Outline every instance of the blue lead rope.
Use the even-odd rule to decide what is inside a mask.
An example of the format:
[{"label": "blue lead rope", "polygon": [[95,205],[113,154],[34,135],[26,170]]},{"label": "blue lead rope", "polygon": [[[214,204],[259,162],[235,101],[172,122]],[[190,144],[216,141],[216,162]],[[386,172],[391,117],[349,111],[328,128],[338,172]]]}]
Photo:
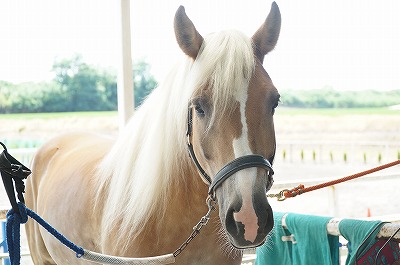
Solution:
[{"label": "blue lead rope", "polygon": [[10,261],[12,265],[19,265],[21,257],[20,254],[20,224],[26,223],[28,219],[27,212],[23,210],[22,204],[18,203],[19,211],[20,214],[17,213],[12,209],[7,213],[6,234],[7,243],[9,251],[9,255]]},{"label": "blue lead rope", "polygon": [[9,250],[9,254],[11,265],[20,265],[20,261],[21,257],[20,252],[20,225],[26,223],[28,220],[28,216],[35,220],[39,224],[55,237],[63,244],[69,248],[76,253],[76,257],[78,258],[82,257],[84,253],[84,249],[76,245],[59,232],[36,213],[32,210],[28,208],[22,203],[18,202],[19,213],[16,213],[12,208],[7,214],[7,221],[6,225],[7,237],[7,242]]},{"label": "blue lead rope", "polygon": [[25,191],[25,187],[24,180],[31,174],[31,170],[25,166],[20,162],[8,153],[6,146],[1,141],[0,144],[3,147],[4,151],[0,153],[0,174],[10,201],[12,208],[7,214],[6,233],[7,243],[9,250],[9,254],[11,265],[19,265],[21,257],[20,252],[20,225],[26,223],[28,220],[28,216],[36,221],[51,234],[59,240],[63,244],[75,252],[77,257],[79,258],[83,256],[84,252],[83,248],[76,245],[69,240],[33,211],[25,206],[23,194]]}]

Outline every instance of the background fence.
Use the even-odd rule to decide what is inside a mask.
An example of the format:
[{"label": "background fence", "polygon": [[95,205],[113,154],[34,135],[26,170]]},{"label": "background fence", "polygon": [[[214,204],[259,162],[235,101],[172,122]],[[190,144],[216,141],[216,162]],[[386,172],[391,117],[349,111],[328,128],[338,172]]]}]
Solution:
[{"label": "background fence", "polygon": [[277,159],[288,162],[305,162],[328,163],[337,163],[341,162],[348,163],[382,163],[385,161],[392,161],[396,159],[400,159],[400,143],[386,142],[359,142],[355,143],[351,142],[323,142],[318,140],[311,142],[278,142],[278,148]]}]

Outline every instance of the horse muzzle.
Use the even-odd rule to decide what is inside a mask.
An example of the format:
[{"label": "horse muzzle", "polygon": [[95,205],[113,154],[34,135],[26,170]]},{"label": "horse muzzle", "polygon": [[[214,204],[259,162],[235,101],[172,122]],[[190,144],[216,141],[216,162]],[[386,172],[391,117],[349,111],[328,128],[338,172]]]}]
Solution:
[{"label": "horse muzzle", "polygon": [[[263,157],[258,155],[247,155],[236,159],[226,165],[217,173],[209,187],[209,196],[217,196],[220,208],[220,219],[225,228],[229,240],[234,247],[240,249],[256,247],[264,243],[266,237],[273,227],[273,217],[272,210],[266,198],[266,191],[269,190],[273,182],[273,171],[270,162]],[[217,190],[224,182],[228,180],[232,182],[233,178],[229,179],[232,175],[238,178],[246,177],[253,177],[253,184],[249,187],[244,188],[249,191],[245,194],[238,192],[239,187],[235,187],[235,185],[228,184],[226,189],[222,188]],[[247,176],[248,172],[256,173],[256,176]],[[248,168],[257,168],[249,172]]]},{"label": "horse muzzle", "polygon": [[268,202],[263,189],[257,191],[253,191],[250,201],[242,198],[237,193],[229,196],[225,194],[221,196],[227,197],[225,203],[220,203],[220,218],[225,228],[228,239],[233,246],[238,249],[253,248],[263,244],[268,234],[273,229],[273,216],[272,209]]}]

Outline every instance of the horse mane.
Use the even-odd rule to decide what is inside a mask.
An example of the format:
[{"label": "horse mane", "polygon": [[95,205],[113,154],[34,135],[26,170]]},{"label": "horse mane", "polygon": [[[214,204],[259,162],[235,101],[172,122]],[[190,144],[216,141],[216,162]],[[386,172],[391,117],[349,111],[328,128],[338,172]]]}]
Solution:
[{"label": "horse mane", "polygon": [[[216,114],[228,110],[233,100],[234,91],[241,89],[250,79],[254,70],[254,54],[251,39],[236,31],[224,31],[206,36],[197,58],[195,61],[188,57],[174,67],[162,84],[153,91],[141,106],[118,137],[110,151],[99,165],[96,175],[97,194],[95,200],[95,207],[101,209],[103,216],[101,222],[101,245],[109,239],[110,232],[116,233],[118,247],[125,247],[143,231],[143,227],[156,212],[159,217],[156,219],[161,221],[167,207],[170,189],[186,181],[184,172],[188,172],[188,167],[194,170],[187,152],[186,137],[187,116],[188,104],[194,96],[199,94],[199,90],[207,86],[212,87],[212,95],[214,108],[212,117],[215,121]],[[115,232],[115,226],[120,229]]]}]

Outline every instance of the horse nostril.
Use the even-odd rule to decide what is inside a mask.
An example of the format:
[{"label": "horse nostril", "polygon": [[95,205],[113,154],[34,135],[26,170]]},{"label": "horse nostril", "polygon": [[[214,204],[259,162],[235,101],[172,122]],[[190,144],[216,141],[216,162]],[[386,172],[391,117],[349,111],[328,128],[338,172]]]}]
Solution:
[{"label": "horse nostril", "polygon": [[232,235],[238,235],[239,233],[239,229],[238,225],[240,225],[235,221],[234,217],[234,213],[238,212],[236,209],[230,208],[227,213],[225,219],[225,226],[228,233]]}]

